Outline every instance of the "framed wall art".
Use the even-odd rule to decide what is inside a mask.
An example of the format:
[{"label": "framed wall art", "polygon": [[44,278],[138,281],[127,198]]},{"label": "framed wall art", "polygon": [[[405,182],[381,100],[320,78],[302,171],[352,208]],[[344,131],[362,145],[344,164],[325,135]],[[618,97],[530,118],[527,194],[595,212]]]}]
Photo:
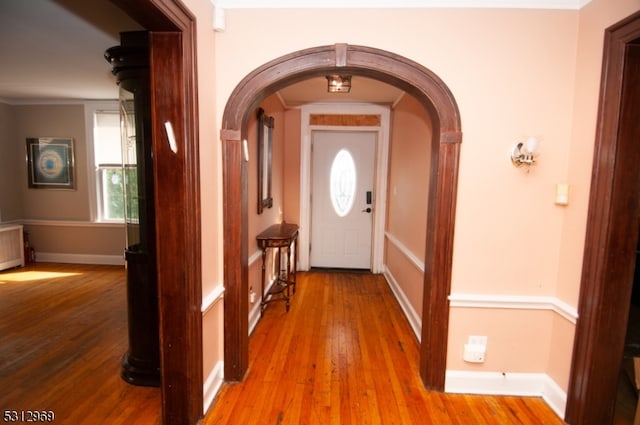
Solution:
[{"label": "framed wall art", "polygon": [[26,138],[27,158],[28,180],[28,187],[36,189],[66,189],[71,190],[75,189],[74,170],[74,159],[73,138]]},{"label": "framed wall art", "polygon": [[274,118],[266,115],[263,109],[259,107],[257,116],[258,126],[258,214],[261,214],[265,208],[271,208],[273,204],[273,200],[271,192],[271,180],[272,142],[274,123]]}]

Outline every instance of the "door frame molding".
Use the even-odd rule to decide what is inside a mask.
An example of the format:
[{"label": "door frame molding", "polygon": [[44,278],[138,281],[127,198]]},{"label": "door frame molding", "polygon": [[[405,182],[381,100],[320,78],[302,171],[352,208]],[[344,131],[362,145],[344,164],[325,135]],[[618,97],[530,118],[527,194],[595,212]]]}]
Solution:
[{"label": "door frame molding", "polygon": [[225,333],[224,337],[225,379],[229,381],[242,380],[248,368],[248,227],[247,164],[243,158],[242,140],[247,138],[249,118],[262,100],[279,89],[303,79],[335,73],[344,73],[369,77],[396,86],[416,98],[430,115],[433,125],[430,186],[427,220],[423,306],[423,320],[420,353],[420,374],[426,389],[444,391],[449,317],[449,303],[448,296],[450,291],[459,159],[462,137],[459,111],[456,101],[446,84],[433,72],[416,62],[393,53],[369,47],[343,44],[336,44],[301,50],[275,59],[257,68],[240,81],[230,96],[223,114],[221,133],[223,178],[224,264],[225,306],[224,313]]},{"label": "door frame molding", "polygon": [[[335,104],[319,103],[302,106],[301,111],[300,187],[300,205],[299,264],[300,270],[308,270],[310,266],[310,255],[309,248],[311,240],[310,234],[311,218],[310,198],[311,194],[311,144],[313,132],[318,130],[339,131],[364,131],[377,132],[374,182],[375,200],[375,210],[372,233],[371,268],[372,273],[381,273],[383,263],[384,225],[386,218],[387,175],[390,129],[390,109],[379,105],[365,104]],[[310,115],[323,113],[346,114],[356,115],[361,114],[373,114],[380,115],[381,119],[380,126],[371,127],[339,126],[319,126],[310,124]]]},{"label": "door frame molding", "polygon": [[638,210],[640,202],[637,164],[629,164],[628,158],[637,158],[640,147],[625,134],[625,121],[621,119],[623,96],[623,79],[627,58],[627,45],[640,39],[640,11],[605,30],[604,49],[590,198],[589,203],[577,321],[565,420],[571,424],[611,423],[615,404],[616,387],[622,358],[632,286],[634,259],[632,255],[635,250],[638,238]]},{"label": "door frame molding", "polygon": [[[150,51],[152,148],[154,156],[154,180],[156,189],[155,208],[159,318],[160,336],[162,416],[164,424],[185,425],[197,424],[203,414],[203,364],[201,244],[200,176],[196,57],[196,19],[180,0],[109,0],[150,32]],[[169,147],[164,125],[168,121],[172,123],[178,148],[175,154]]]}]

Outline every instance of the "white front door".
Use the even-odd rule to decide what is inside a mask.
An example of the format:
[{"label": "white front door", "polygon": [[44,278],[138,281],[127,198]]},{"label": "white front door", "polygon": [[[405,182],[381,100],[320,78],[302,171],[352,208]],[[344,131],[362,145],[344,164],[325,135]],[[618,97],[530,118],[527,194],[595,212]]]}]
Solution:
[{"label": "white front door", "polygon": [[311,229],[310,262],[311,267],[325,267],[367,269],[371,269],[371,255],[374,185],[374,172],[377,132],[367,131],[313,131],[312,137],[311,210]]}]

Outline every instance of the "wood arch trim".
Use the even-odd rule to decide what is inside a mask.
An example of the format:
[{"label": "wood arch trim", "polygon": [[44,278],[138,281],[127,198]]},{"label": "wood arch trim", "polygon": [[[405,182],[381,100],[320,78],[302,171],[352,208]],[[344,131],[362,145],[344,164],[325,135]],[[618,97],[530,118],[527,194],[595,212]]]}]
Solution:
[{"label": "wood arch trim", "polygon": [[434,129],[432,151],[430,201],[427,216],[427,237],[426,244],[420,373],[426,388],[444,391],[449,313],[448,295],[450,291],[459,152],[462,137],[458,107],[449,89],[437,75],[418,63],[393,53],[369,47],[337,44],[306,49],[283,56],[267,63],[250,73],[239,83],[230,96],[224,112],[221,131],[223,171],[224,223],[225,336],[225,380],[242,380],[248,367],[248,260],[247,247],[248,229],[246,165],[242,158],[241,139],[246,138],[248,118],[263,99],[272,93],[295,82],[333,72],[338,72],[369,77],[398,87],[418,98],[430,115]]}]

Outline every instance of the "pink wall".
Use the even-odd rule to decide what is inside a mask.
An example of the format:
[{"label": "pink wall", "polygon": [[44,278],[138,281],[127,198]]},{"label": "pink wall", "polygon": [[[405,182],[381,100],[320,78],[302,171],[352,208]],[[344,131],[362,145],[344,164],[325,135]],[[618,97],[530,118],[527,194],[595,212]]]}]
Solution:
[{"label": "pink wall", "polygon": [[[557,287],[572,283],[558,281],[560,244],[566,209],[553,204],[555,183],[566,181],[570,149],[579,12],[562,10],[490,9],[435,9],[343,9],[338,16],[331,10],[281,9],[230,9],[225,11],[226,25],[224,32],[216,33],[217,87],[216,94],[220,111],[239,80],[255,68],[275,58],[300,49],[343,42],[374,47],[390,51],[414,60],[435,72],[450,88],[460,108],[463,136],[460,164],[451,290],[456,294],[515,295],[529,297],[557,295]],[[493,362],[478,366],[461,363],[462,349],[468,336],[477,333],[490,336],[488,357],[504,360],[513,349],[511,330],[493,324],[530,315],[525,321],[538,322],[541,327],[532,342],[544,353],[550,352],[554,321],[534,311],[470,309],[452,308],[447,364],[472,372],[489,372],[501,367],[522,371],[547,371],[548,355],[535,356],[535,363],[526,355],[516,357],[503,365]],[[541,138],[541,159],[538,166],[529,174],[513,167],[508,159],[512,145],[530,134]],[[553,351],[560,360],[554,371],[568,371],[571,352]],[[417,284],[408,284],[406,292],[413,306],[420,306]],[[291,38],[286,31],[292,21],[304,29]],[[404,244],[421,255],[420,243],[409,238]],[[479,330],[473,317],[484,318],[489,313],[500,319],[476,321],[486,326]],[[255,49],[255,34],[260,34],[261,48]],[[567,243],[573,247],[581,244],[578,238]],[[326,22],[331,22],[331,31],[326,31]],[[556,314],[547,310],[547,317]]]},{"label": "pink wall", "polygon": [[301,113],[300,109],[287,109],[284,114],[284,131],[285,143],[283,163],[284,163],[283,178],[284,218],[286,222],[300,224],[300,169],[301,129]]},{"label": "pink wall", "polygon": [[[285,110],[279,98],[275,95],[267,98],[260,105],[266,115],[274,118],[274,127],[272,137],[272,184],[271,191],[274,205],[270,208],[265,208],[260,215],[257,211],[257,204],[258,200],[257,187],[258,169],[257,171],[258,151],[257,138],[258,126],[256,112],[249,121],[248,140],[249,155],[248,170],[248,194],[249,215],[248,249],[250,258],[259,250],[255,236],[273,224],[280,223],[283,219],[283,215],[285,199],[284,190],[284,175],[285,135],[287,127],[285,123]],[[256,293],[260,295],[261,279],[261,258],[249,265],[249,286],[253,288]],[[272,270],[271,260],[267,264],[267,270]],[[265,280],[269,282],[272,276],[268,275]]]},{"label": "pink wall", "polygon": [[423,259],[425,252],[426,216],[428,201],[428,190],[430,178],[431,147],[432,127],[428,114],[420,103],[413,97],[405,94],[392,111],[392,120],[390,137],[388,213],[387,222],[387,232],[391,233],[399,240],[416,256]]},{"label": "pink wall", "polygon": [[[410,58],[434,71],[450,88],[460,108],[463,136],[460,164],[452,277],[452,293],[499,296],[550,297],[576,307],[579,288],[602,57],[603,29],[639,9],[636,0],[593,0],[580,10],[506,9],[342,9],[338,15],[329,9],[225,9],[225,30],[212,32],[212,5],[208,0],[184,0],[198,19],[198,73],[202,175],[203,239],[203,295],[207,295],[222,279],[220,162],[219,139],[222,112],[233,89],[251,71],[274,58],[308,47],[345,43],[376,47]],[[472,371],[521,371],[546,373],[566,391],[568,380],[574,324],[550,310],[465,308],[451,308],[448,367]],[[513,144],[532,134],[541,138],[539,165],[528,174],[511,166],[508,157]],[[487,363],[478,366],[461,363],[462,347],[468,335],[479,333],[489,336]],[[571,185],[570,206],[558,207],[553,202],[555,185],[564,181]],[[537,349],[533,356],[516,345],[524,340],[513,322],[537,325],[526,342]],[[222,324],[216,319],[206,323],[205,340],[221,338]],[[297,23],[295,37],[291,36],[291,22]],[[260,225],[253,223],[253,236]],[[290,211],[285,200],[285,215]]]},{"label": "pink wall", "polygon": [[265,208],[261,214],[257,214],[257,164],[258,158],[257,135],[257,112],[253,114],[248,125],[248,145],[249,151],[248,174],[249,236],[249,255],[252,255],[257,248],[256,236],[271,225],[282,221],[284,205],[283,184],[285,126],[284,113],[284,108],[277,96],[270,96],[261,103],[260,107],[264,109],[266,115],[274,118],[275,125],[273,130],[272,149],[272,192],[273,204],[272,208]]},{"label": "pink wall", "polygon": [[418,315],[422,316],[423,272],[410,261],[405,253],[409,253],[424,263],[429,179],[430,181],[431,142],[432,126],[428,115],[421,104],[412,96],[405,94],[392,110],[391,121],[388,185],[387,219],[386,233],[392,237],[385,242],[385,266],[403,292]]}]

